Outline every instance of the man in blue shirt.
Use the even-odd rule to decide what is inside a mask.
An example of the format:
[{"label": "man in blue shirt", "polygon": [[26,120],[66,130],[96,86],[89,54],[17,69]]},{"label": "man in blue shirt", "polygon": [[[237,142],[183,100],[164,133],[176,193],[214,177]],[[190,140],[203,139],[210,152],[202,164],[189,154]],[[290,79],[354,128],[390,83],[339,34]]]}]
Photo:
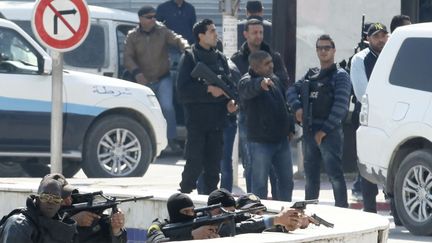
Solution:
[{"label": "man in blue shirt", "polygon": [[170,0],[160,4],[157,8],[156,15],[156,19],[161,22],[165,24],[168,28],[179,34],[183,36],[183,38],[187,39],[190,45],[195,42],[192,32],[193,25],[196,21],[196,15],[194,6],[187,2],[183,0]]}]

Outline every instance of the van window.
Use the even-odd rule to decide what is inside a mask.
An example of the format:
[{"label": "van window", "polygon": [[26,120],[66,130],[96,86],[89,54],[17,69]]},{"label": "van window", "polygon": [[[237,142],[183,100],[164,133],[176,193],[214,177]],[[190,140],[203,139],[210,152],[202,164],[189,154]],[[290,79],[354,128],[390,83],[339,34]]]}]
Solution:
[{"label": "van window", "polygon": [[6,73],[29,74],[38,74],[38,58],[34,49],[21,35],[14,30],[9,29],[5,28],[0,28],[0,73]]},{"label": "van window", "polygon": [[118,73],[118,77],[121,78],[123,74],[124,70],[124,43],[128,32],[135,27],[137,26],[135,25],[119,25],[117,28],[116,33],[117,37],[118,49],[118,60],[119,66]]},{"label": "van window", "polygon": [[105,31],[102,25],[92,24],[89,31],[88,35],[82,44],[72,51],[64,53],[64,58],[65,64],[76,67],[89,68],[98,68],[103,67],[105,63],[106,45]]},{"label": "van window", "polygon": [[[106,40],[107,40],[104,27],[100,25],[95,24],[91,24],[90,30],[87,37],[80,46],[73,50],[64,54],[64,61],[66,65],[77,67],[88,68],[99,68],[105,66],[106,52]],[[18,25],[28,34],[34,39],[38,41],[35,37],[32,30],[30,21],[14,20],[14,22]]]},{"label": "van window", "polygon": [[432,46],[432,38],[407,38],[402,44],[394,62],[390,75],[389,80],[391,84],[414,89],[432,92],[432,69],[430,64],[431,60]]}]

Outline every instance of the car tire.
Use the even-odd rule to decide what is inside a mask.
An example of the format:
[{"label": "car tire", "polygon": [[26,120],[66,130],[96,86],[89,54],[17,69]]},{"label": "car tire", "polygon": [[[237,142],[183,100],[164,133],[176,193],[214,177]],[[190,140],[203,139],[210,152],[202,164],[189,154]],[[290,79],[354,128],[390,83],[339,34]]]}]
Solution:
[{"label": "car tire", "polygon": [[90,178],[97,177],[140,177],[144,175],[148,168],[153,158],[151,139],[145,127],[133,119],[125,116],[117,115],[110,115],[99,120],[90,130],[86,136],[86,139],[83,156],[83,163],[82,165],[84,173]]},{"label": "car tire", "polygon": [[9,161],[3,161],[1,162],[0,163],[0,177],[20,177],[25,176],[25,174],[22,167],[20,163]]},{"label": "car tire", "polygon": [[[50,169],[49,165],[43,162],[38,159],[30,159],[30,161],[23,162],[21,165],[24,171],[31,177],[42,177],[50,173]],[[70,178],[74,176],[81,168],[81,163],[78,161],[64,159],[64,163],[62,164],[63,170],[62,174],[67,178]]]},{"label": "car tire", "polygon": [[425,149],[412,152],[406,156],[397,172],[394,186],[395,204],[398,215],[403,224],[412,234],[419,235],[432,235],[432,167],[432,150]]}]

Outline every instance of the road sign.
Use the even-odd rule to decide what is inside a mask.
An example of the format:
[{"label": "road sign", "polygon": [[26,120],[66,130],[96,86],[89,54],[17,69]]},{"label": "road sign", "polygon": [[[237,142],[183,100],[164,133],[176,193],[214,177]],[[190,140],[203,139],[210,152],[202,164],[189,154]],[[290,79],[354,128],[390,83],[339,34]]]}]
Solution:
[{"label": "road sign", "polygon": [[32,25],[33,31],[37,39],[43,44],[49,48],[62,52],[69,51],[79,46],[86,37],[90,27],[90,18],[88,9],[85,0],[39,0],[36,4],[33,12]]}]

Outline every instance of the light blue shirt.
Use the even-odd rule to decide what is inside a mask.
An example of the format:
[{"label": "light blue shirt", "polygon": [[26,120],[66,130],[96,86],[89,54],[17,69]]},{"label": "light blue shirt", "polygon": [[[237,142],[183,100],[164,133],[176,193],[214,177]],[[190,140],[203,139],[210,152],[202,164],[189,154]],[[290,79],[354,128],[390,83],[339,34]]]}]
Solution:
[{"label": "light blue shirt", "polygon": [[363,95],[365,94],[368,82],[368,79],[366,73],[364,62],[364,60],[367,55],[370,51],[370,50],[371,49],[367,48],[354,55],[351,61],[350,76],[355,96],[360,103],[361,100]]}]

